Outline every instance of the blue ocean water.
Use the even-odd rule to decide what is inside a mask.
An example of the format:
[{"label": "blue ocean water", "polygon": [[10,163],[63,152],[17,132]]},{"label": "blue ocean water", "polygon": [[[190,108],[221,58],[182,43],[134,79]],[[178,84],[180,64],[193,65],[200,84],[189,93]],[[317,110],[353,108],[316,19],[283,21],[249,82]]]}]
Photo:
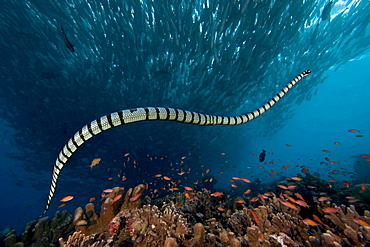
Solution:
[{"label": "blue ocean water", "polygon": [[[73,195],[75,199],[62,208],[72,212],[77,207],[85,204],[90,197],[99,197],[102,190],[114,186],[132,187],[141,182],[147,182],[153,188],[165,186],[152,179],[158,173],[171,176],[174,172],[169,164],[179,162],[185,156],[183,170],[191,170],[186,186],[202,178],[200,174],[210,169],[208,175],[215,178],[214,188],[227,191],[231,190],[229,179],[235,175],[270,182],[281,176],[294,176],[304,165],[327,180],[329,171],[340,170],[345,174],[334,176],[338,181],[351,180],[358,183],[365,182],[366,176],[359,177],[356,165],[359,160],[362,164],[360,175],[367,174],[366,163],[358,155],[369,154],[369,76],[367,72],[370,64],[369,51],[370,43],[369,28],[370,2],[359,1],[336,1],[330,13],[330,20],[323,21],[322,11],[329,1],[181,1],[181,5],[175,2],[139,1],[113,2],[70,1],[63,3],[36,1],[7,1],[0,10],[1,78],[1,144],[0,186],[1,190],[0,227],[12,226],[19,232],[24,225],[42,213],[50,183],[52,168],[58,153],[68,139],[80,128],[92,120],[114,111],[141,106],[162,106],[230,116],[252,111],[267,101],[302,70],[310,69],[313,73],[305,78],[269,111],[251,122],[240,126],[198,126],[169,122],[147,122],[124,126],[104,132],[83,145],[67,164],[61,175],[55,198],[47,215],[52,215],[57,210],[58,200],[67,195]],[[67,37],[76,49],[73,53],[65,46],[60,28],[62,24]],[[266,162],[272,162],[259,169],[258,155],[263,148],[267,151]],[[131,164],[124,167],[125,153],[138,162],[136,168]],[[92,169],[88,168],[91,160],[98,157],[102,159],[101,163]],[[360,133],[349,133],[348,129],[359,129]],[[331,165],[324,157],[339,163]],[[118,175],[128,177],[122,182]],[[288,169],[282,170],[282,165],[289,165]],[[321,150],[330,150],[329,155]]]}]

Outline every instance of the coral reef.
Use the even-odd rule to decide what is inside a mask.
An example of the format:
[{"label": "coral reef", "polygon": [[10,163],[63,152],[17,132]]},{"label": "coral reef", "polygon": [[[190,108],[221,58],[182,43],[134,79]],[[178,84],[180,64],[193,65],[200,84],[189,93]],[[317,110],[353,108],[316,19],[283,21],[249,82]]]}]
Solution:
[{"label": "coral reef", "polygon": [[[361,226],[353,220],[360,217],[353,206],[344,206],[338,207],[334,204],[318,202],[311,206],[324,222],[323,225],[311,226],[305,223],[300,215],[301,208],[295,209],[283,204],[281,199],[274,196],[269,197],[262,206],[255,207],[242,205],[241,209],[227,210],[223,212],[217,211],[215,203],[208,203],[213,200],[209,193],[194,193],[190,199],[184,197],[182,193],[174,193],[172,197],[167,196],[161,206],[148,204],[135,208],[121,207],[121,211],[112,219],[106,232],[94,240],[102,244],[102,241],[110,242],[114,245],[124,244],[128,246],[193,246],[197,247],[206,246],[311,246],[363,246],[370,242],[369,236],[370,228],[365,226]],[[67,245],[79,241],[80,246],[85,243],[93,244],[94,235],[77,235],[62,244]],[[330,206],[339,210],[334,213],[326,213],[322,209]],[[221,199],[229,202],[232,209],[235,204],[226,196]],[[369,223],[369,214],[367,210],[363,219]]]},{"label": "coral reef", "polygon": [[[60,239],[61,245],[68,246],[71,244],[76,244],[80,246],[87,246],[93,244],[92,241],[103,243],[124,244],[128,246],[177,246],[179,243],[190,242],[184,238],[188,233],[188,226],[185,218],[183,217],[182,212],[175,208],[173,204],[171,205],[164,205],[160,211],[157,206],[151,205],[145,205],[141,208],[130,209],[123,209],[116,215],[106,227],[106,231],[99,233],[87,235],[80,231],[76,232],[65,241]],[[203,239],[199,237],[198,242],[203,244]]]},{"label": "coral reef", "polygon": [[65,211],[61,212],[57,211],[51,220],[47,217],[42,218],[38,220],[33,221],[29,223],[25,226],[23,231],[20,236],[16,236],[15,230],[10,230],[6,235],[0,238],[0,246],[2,246],[2,241],[4,246],[8,247],[19,246],[50,246],[50,243],[58,244],[60,238],[65,237],[73,233],[75,227],[72,221],[72,216]]},{"label": "coral reef", "polygon": [[[145,191],[145,186],[141,184],[133,188],[129,189],[123,197],[123,188],[117,187],[110,193],[103,198],[100,212],[95,212],[94,204],[88,203],[84,208],[80,207],[76,209],[73,217],[65,211],[56,213],[51,221],[46,217],[28,224],[21,235],[17,236],[11,229],[5,232],[1,238],[5,246],[49,246],[53,244],[63,246],[164,246],[170,247],[183,246],[201,247],[206,246],[247,246],[251,247],[266,246],[306,246],[310,247],[325,246],[365,246],[370,244],[370,211],[363,210],[361,216],[353,205],[344,205],[338,206],[332,202],[313,200],[312,195],[308,193],[304,196],[313,201],[309,206],[291,197],[294,193],[284,192],[277,196],[273,193],[258,194],[262,205],[243,203],[240,197],[232,198],[228,195],[223,195],[217,198],[211,196],[211,192],[207,191],[190,193],[186,196],[182,193],[173,193],[160,198],[144,201],[151,202],[142,204],[141,198]],[[297,188],[303,195],[305,191],[301,188]],[[288,200],[297,203],[292,205]]]}]

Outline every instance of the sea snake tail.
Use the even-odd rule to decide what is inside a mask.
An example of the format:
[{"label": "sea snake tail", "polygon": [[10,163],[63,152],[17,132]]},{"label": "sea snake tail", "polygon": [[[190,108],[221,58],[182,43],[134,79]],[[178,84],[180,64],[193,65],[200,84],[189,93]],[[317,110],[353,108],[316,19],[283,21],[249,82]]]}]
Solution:
[{"label": "sea snake tail", "polygon": [[86,125],[81,129],[66,143],[56,159],[53,171],[51,184],[47,202],[43,214],[38,217],[39,220],[47,211],[53,198],[56,188],[58,178],[62,169],[74,152],[85,142],[91,138],[108,129],[125,124],[143,121],[151,121],[155,120],[172,121],[200,125],[239,125],[250,121],[256,118],[272,107],[279,100],[301,79],[311,73],[308,69],[300,74],[287,84],[280,92],[264,105],[252,112],[238,116],[229,117],[225,116],[216,116],[178,109],[161,107],[147,107],[123,110],[109,114],[97,119]]}]

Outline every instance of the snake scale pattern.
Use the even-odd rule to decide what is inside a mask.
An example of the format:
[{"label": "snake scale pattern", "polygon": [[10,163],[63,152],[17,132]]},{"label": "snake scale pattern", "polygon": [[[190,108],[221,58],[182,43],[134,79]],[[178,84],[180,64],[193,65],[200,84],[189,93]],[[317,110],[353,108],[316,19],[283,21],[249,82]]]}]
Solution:
[{"label": "snake scale pattern", "polygon": [[151,121],[155,120],[170,121],[199,125],[239,125],[250,121],[256,118],[272,107],[277,102],[301,79],[311,73],[308,69],[300,74],[291,81],[277,94],[268,102],[252,112],[238,116],[234,116],[230,117],[226,116],[218,116],[205,114],[173,108],[157,107],[147,107],[123,110],[106,115],[89,123],[82,128],[66,143],[56,159],[52,175],[52,179],[47,202],[43,214],[37,218],[41,218],[47,211],[56,191],[57,181],[61,171],[68,160],[79,147],[88,140],[102,132],[111,128],[126,124],[143,121]]}]

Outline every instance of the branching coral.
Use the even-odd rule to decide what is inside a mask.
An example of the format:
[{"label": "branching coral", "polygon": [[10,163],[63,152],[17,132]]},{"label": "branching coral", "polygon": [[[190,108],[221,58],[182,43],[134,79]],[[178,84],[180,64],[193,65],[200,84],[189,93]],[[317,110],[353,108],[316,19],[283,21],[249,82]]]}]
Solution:
[{"label": "branching coral", "polygon": [[131,219],[134,219],[133,227],[132,238],[136,242],[138,246],[159,246],[163,245],[167,237],[171,237],[175,239],[180,242],[185,239],[184,237],[188,232],[186,224],[187,224],[186,219],[182,217],[182,212],[178,210],[174,207],[170,205],[164,205],[160,211],[157,206],[144,205],[142,209],[134,210],[136,211],[131,212]]},{"label": "branching coral", "polygon": [[104,246],[108,243],[113,241],[109,240],[105,240],[98,235],[86,235],[80,232],[81,231],[77,231],[75,232],[69,236],[65,242],[63,238],[59,239],[60,246],[63,247],[67,247],[76,246],[83,247],[87,246],[91,247]]},{"label": "branching coral", "polygon": [[247,227],[251,225],[251,221],[250,218],[246,216],[246,214],[242,211],[238,211],[231,215],[231,216],[228,220],[228,224],[229,224],[232,231],[238,236],[242,236],[246,233]]}]

